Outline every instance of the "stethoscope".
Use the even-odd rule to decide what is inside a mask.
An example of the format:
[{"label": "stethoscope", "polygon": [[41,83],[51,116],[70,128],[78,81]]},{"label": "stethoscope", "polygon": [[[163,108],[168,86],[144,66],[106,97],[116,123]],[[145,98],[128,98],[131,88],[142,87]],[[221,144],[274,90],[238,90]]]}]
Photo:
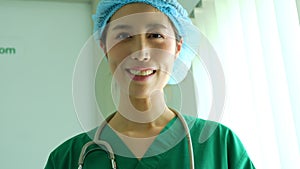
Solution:
[{"label": "stethoscope", "polygon": [[[78,164],[78,169],[82,169],[82,166],[83,168],[85,158],[92,152],[100,150],[100,151],[104,150],[109,156],[109,158],[111,162],[112,169],[116,169],[117,168],[117,164],[116,162],[114,153],[112,148],[109,143],[103,140],[100,140],[100,135],[103,129],[107,124],[108,121],[113,117],[115,113],[114,113],[108,117],[99,127],[96,132],[93,140],[88,142],[83,146],[79,157]],[[187,123],[182,115],[176,111],[172,111],[176,114],[180,121],[186,133],[186,135],[188,142],[188,147],[190,159],[190,169],[194,169],[194,156],[192,142],[190,132]],[[94,149],[87,151],[88,147],[92,146],[90,145],[98,145],[98,147]],[[106,149],[107,150],[105,150],[99,147],[102,146]]]}]

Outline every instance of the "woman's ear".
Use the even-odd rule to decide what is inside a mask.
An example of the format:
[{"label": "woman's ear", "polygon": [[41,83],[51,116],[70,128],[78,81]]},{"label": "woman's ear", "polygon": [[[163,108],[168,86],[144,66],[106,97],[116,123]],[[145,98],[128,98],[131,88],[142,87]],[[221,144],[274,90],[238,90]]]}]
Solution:
[{"label": "woman's ear", "polygon": [[182,37],[179,41],[176,41],[176,48],[175,55],[176,59],[175,57],[176,60],[179,55],[180,52],[182,48],[183,41]]},{"label": "woman's ear", "polygon": [[100,40],[100,46],[103,51],[105,54],[106,56],[107,54],[107,52],[106,47],[102,40]]}]

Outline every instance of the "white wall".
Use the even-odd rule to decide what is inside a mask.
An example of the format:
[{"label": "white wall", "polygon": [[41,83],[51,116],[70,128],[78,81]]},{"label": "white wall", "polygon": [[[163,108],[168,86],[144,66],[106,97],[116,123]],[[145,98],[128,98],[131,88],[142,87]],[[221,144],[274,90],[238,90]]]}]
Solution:
[{"label": "white wall", "polygon": [[297,9],[298,13],[298,17],[299,23],[300,25],[300,1],[298,0],[296,0]]},{"label": "white wall", "polygon": [[76,118],[72,101],[72,78],[73,70],[78,53],[91,33],[92,27],[91,19],[90,4],[79,3],[42,2],[30,1],[0,1],[0,48],[9,47],[13,47],[17,50],[15,54],[0,54],[0,125],[1,141],[0,148],[1,168],[10,169],[22,168],[39,169],[43,168],[47,159],[49,153],[59,144],[68,138],[82,131],[82,130]]}]

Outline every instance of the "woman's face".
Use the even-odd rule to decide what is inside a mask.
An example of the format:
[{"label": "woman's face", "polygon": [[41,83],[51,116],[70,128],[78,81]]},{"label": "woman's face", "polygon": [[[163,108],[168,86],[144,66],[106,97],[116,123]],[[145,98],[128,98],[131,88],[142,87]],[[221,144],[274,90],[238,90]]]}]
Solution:
[{"label": "woman's face", "polygon": [[119,85],[122,92],[125,92],[131,96],[142,98],[148,97],[157,90],[161,91],[168,81],[172,72],[174,62],[180,51],[182,43],[175,40],[175,35],[174,30],[167,16],[162,13],[152,6],[140,3],[135,3],[124,6],[113,15],[108,26],[106,38],[106,42],[102,44],[107,54],[109,65],[115,79]]}]

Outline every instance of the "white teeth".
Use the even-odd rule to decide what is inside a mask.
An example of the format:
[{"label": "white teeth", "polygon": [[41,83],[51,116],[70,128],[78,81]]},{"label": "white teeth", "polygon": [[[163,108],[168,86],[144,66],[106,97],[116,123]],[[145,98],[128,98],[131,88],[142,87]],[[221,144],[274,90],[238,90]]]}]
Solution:
[{"label": "white teeth", "polygon": [[143,76],[147,76],[153,73],[155,71],[151,70],[145,70],[141,71],[137,70],[129,70],[130,73],[134,75]]}]

